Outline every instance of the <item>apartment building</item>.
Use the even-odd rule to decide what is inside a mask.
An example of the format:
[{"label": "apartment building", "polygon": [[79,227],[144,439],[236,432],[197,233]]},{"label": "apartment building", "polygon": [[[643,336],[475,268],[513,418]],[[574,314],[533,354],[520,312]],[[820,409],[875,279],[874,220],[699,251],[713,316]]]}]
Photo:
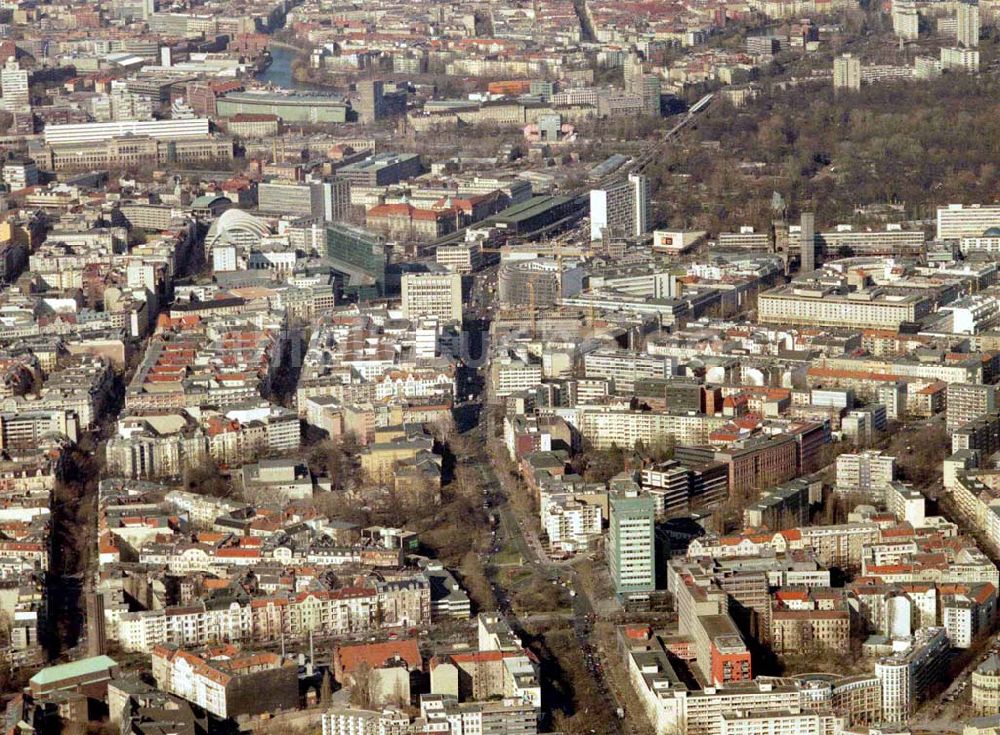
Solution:
[{"label": "apartment building", "polygon": [[151,667],[159,689],[186,699],[220,718],[225,718],[295,710],[298,706],[298,688],[297,667],[290,661],[274,653],[253,653],[229,646],[199,654],[167,646],[157,646],[152,650]]},{"label": "apartment building", "polygon": [[[230,602],[221,605],[200,603],[158,610],[119,614],[109,633],[126,651],[149,652],[159,644],[189,647],[203,646],[229,641],[272,641],[282,636],[303,637],[309,634],[339,635],[374,630],[382,626],[403,627],[428,624],[430,620],[431,598],[429,581],[419,576],[408,580],[382,583],[369,587],[348,587],[333,591],[310,591],[292,595],[255,598],[246,603]],[[311,563],[329,565],[331,559],[313,556]],[[355,555],[347,559],[360,563],[360,558]],[[261,563],[258,558],[251,563]]]},{"label": "apartment building", "polygon": [[842,454],[836,458],[836,489],[845,492],[857,492],[876,497],[882,497],[887,487],[895,480],[896,468],[895,457],[884,455],[881,451],[871,451]]},{"label": "apartment building", "polygon": [[633,351],[605,349],[600,349],[586,353],[583,360],[584,376],[589,379],[594,378],[605,378],[611,380],[616,393],[628,395],[634,392],[637,381],[645,379],[665,379],[673,375],[673,360],[667,356],[637,353]]},{"label": "apartment building", "polygon": [[861,63],[860,59],[849,54],[842,54],[834,59],[833,70],[833,83],[834,89],[842,89],[850,91],[860,91],[862,76]]},{"label": "apartment building", "polygon": [[[668,564],[668,588],[674,596],[678,614],[680,633],[691,637],[694,645],[695,662],[702,676],[714,687],[738,682],[752,681],[752,659],[741,634],[728,613],[729,596],[714,575],[700,568],[696,563],[676,560]],[[763,590],[766,600],[766,578]]]},{"label": "apartment building", "polygon": [[945,630],[941,628],[925,628],[918,631],[911,641],[904,643],[907,647],[877,661],[875,665],[875,676],[880,680],[882,687],[882,705],[884,721],[891,723],[903,723],[907,722],[934,682],[941,676],[949,651],[949,644]]},{"label": "apartment building", "polygon": [[858,445],[865,446],[875,441],[887,428],[887,412],[884,405],[879,404],[871,404],[863,408],[850,411],[841,421],[841,429],[844,436]]},{"label": "apartment building", "polygon": [[992,654],[976,667],[971,676],[971,693],[973,710],[976,716],[988,716],[1000,714],[1000,658],[996,654]]},{"label": "apartment building", "polygon": [[951,430],[996,411],[998,406],[998,386],[993,384],[957,383],[950,383],[946,390],[946,427]]},{"label": "apartment building", "polygon": [[970,585],[950,584],[940,586],[940,624],[945,630],[950,643],[954,648],[969,648],[977,638],[986,633],[992,632],[997,613],[997,590],[991,583]]},{"label": "apartment building", "polygon": [[925,524],[925,508],[926,502],[924,496],[920,491],[900,482],[893,482],[884,488],[884,502],[888,510],[902,522],[908,523],[914,528],[923,528]]},{"label": "apartment building", "polygon": [[655,590],[656,576],[656,567],[654,535],[654,503],[651,496],[632,491],[612,495],[610,507],[610,524],[608,540],[608,558],[610,570],[616,593],[621,597],[626,598],[647,596]]},{"label": "apartment building", "polygon": [[[579,429],[583,438],[591,442],[597,449],[606,449],[614,445],[621,447],[632,447],[640,441],[647,445],[651,445],[665,437],[671,437],[679,444],[699,444],[708,442],[711,433],[730,421],[727,417],[719,415],[683,414],[655,411],[637,411],[599,406],[584,406],[579,409]],[[708,458],[696,457],[691,461],[701,463],[714,460],[714,455]],[[791,440],[794,464],[794,440]]]},{"label": "apartment building", "polygon": [[789,609],[785,607],[777,607],[771,611],[769,644],[776,653],[799,653],[811,651],[830,651],[843,654],[848,653],[850,647],[851,615],[845,604],[842,609]]},{"label": "apartment building", "polygon": [[[548,497],[541,512],[542,524],[552,548],[568,552],[576,552],[587,548],[589,544],[600,538],[602,530],[603,514],[599,505],[583,502],[565,494]],[[621,529],[621,518],[619,518],[619,529]]]},{"label": "apartment building", "polygon": [[723,735],[828,735],[841,732],[846,727],[846,718],[831,712],[801,711],[797,709],[788,709],[762,712],[737,710],[723,713],[721,717],[722,731]]}]

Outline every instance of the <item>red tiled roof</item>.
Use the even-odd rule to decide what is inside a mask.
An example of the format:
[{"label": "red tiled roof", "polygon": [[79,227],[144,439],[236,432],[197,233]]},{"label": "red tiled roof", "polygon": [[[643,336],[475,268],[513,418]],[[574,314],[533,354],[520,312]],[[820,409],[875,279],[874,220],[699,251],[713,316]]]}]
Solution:
[{"label": "red tiled roof", "polygon": [[416,639],[402,639],[400,640],[366,644],[342,646],[337,647],[335,654],[341,670],[347,673],[351,673],[364,662],[374,669],[383,666],[390,660],[397,659],[404,660],[410,669],[419,669],[423,665]]}]

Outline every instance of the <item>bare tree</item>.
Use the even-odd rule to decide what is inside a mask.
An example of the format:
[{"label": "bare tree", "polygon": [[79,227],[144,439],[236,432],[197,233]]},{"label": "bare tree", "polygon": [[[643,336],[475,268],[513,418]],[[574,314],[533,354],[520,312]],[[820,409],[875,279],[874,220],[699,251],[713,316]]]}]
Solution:
[{"label": "bare tree", "polygon": [[330,672],[328,668],[324,673],[321,683],[320,694],[320,704],[324,709],[328,709],[332,702],[332,685]]},{"label": "bare tree", "polygon": [[372,667],[366,662],[361,662],[351,675],[352,683],[350,695],[350,700],[351,704],[362,709],[370,709],[374,703],[375,676]]}]

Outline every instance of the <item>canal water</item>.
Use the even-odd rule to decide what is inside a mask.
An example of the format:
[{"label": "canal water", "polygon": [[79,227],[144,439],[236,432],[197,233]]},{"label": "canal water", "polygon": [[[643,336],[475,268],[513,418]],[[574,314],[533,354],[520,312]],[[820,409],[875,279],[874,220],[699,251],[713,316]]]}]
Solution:
[{"label": "canal water", "polygon": [[259,81],[272,84],[279,88],[307,91],[322,91],[331,92],[332,88],[320,85],[300,82],[294,79],[292,66],[298,55],[295,51],[285,47],[277,46],[272,46],[270,50],[272,61],[268,68],[256,77]]}]

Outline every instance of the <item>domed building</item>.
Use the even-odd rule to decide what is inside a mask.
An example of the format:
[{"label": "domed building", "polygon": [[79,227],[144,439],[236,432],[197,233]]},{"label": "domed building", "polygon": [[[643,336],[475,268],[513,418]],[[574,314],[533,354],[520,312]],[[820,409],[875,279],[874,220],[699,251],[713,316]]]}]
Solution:
[{"label": "domed building", "polygon": [[960,238],[959,243],[959,248],[963,255],[975,252],[990,253],[1000,253],[1000,227],[992,226],[983,231],[982,236],[969,236]]}]

